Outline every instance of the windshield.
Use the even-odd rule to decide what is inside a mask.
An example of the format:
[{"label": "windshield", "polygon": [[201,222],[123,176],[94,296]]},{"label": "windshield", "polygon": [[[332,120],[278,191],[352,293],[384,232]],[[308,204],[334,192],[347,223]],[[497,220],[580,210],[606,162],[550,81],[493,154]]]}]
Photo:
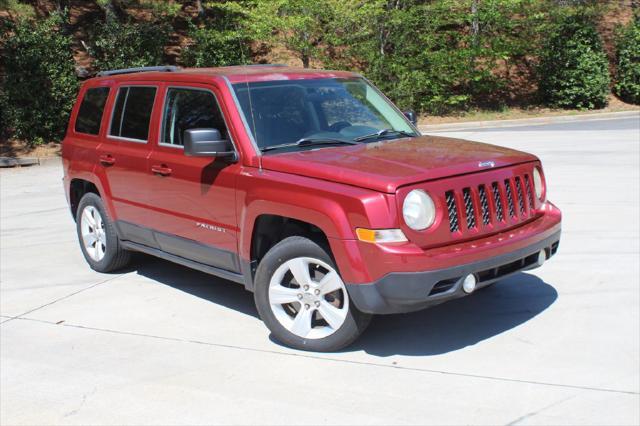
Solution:
[{"label": "windshield", "polygon": [[[367,142],[378,140],[418,135],[401,113],[374,88],[362,78],[328,78],[303,80],[244,83],[233,84],[233,87],[247,122],[258,146],[261,150],[274,145],[292,144],[303,139],[331,139],[351,141],[362,139]],[[291,149],[302,149],[302,146],[292,146]]]}]

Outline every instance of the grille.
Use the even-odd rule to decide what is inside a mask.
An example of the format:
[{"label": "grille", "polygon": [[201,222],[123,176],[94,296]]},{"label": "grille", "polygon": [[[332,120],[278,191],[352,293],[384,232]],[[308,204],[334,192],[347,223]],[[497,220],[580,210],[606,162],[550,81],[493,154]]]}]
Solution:
[{"label": "grille", "polygon": [[506,192],[508,205],[508,209],[510,217],[514,217],[516,216],[511,187],[510,181],[508,179],[504,181]]},{"label": "grille", "polygon": [[529,202],[530,209],[534,207],[534,203],[533,194],[531,190],[531,188],[530,179],[528,174],[526,174],[525,177],[525,184]]},{"label": "grille", "polygon": [[453,191],[447,191],[445,194],[448,211],[449,222],[450,226],[450,230],[452,233],[458,231],[459,229],[458,215],[457,208]]},{"label": "grille", "polygon": [[498,185],[497,181],[492,183],[492,188],[494,199],[494,204],[495,206],[497,219],[502,222],[504,219],[502,202],[502,198],[500,194]]},{"label": "grille", "polygon": [[476,187],[464,187],[460,189],[452,189],[445,192],[445,197],[447,205],[450,233],[458,233],[462,237],[467,230],[486,229],[500,229],[528,219],[533,213],[535,207],[530,174],[524,173],[509,179],[499,180],[480,184]]},{"label": "grille", "polygon": [[520,177],[516,177],[515,179],[519,205],[521,214],[524,215],[525,213],[525,199],[523,194],[522,185]]},{"label": "grille", "polygon": [[480,200],[482,217],[482,221],[485,226],[490,223],[490,215],[489,206],[487,198],[485,186],[481,184],[478,188],[478,191]]},{"label": "grille", "polygon": [[471,197],[471,193],[470,188],[463,188],[463,197],[465,205],[465,209],[466,219],[468,229],[472,229],[476,227],[475,211]]}]

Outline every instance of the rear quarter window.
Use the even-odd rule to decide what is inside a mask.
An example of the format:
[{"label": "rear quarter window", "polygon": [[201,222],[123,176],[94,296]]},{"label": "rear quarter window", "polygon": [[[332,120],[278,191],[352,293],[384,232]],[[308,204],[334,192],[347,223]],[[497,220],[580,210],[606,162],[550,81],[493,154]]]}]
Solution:
[{"label": "rear quarter window", "polygon": [[109,87],[100,87],[98,88],[90,88],[85,93],[79,109],[74,128],[75,132],[95,135],[99,134],[101,122],[106,102],[109,92]]},{"label": "rear quarter window", "polygon": [[148,140],[149,127],[156,91],[156,87],[146,87],[131,86],[129,87],[122,87],[119,89],[113,112],[109,134],[118,137],[143,141]]}]

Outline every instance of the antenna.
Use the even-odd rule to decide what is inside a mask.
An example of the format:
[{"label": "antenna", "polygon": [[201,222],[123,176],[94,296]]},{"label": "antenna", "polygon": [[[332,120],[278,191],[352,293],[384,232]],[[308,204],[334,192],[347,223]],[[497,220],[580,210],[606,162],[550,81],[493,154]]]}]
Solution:
[{"label": "antenna", "polygon": [[[246,85],[250,111],[252,124],[252,129],[250,129],[253,133],[254,138],[259,151],[259,146],[257,130],[252,102],[251,90],[248,79],[248,73],[245,72],[245,83]],[[247,58],[246,53],[241,39],[238,40],[243,61],[246,64],[241,64],[246,66]],[[259,171],[261,174],[263,170],[262,165],[262,153],[258,151],[258,159]],[[236,22],[236,31],[240,32]]]}]

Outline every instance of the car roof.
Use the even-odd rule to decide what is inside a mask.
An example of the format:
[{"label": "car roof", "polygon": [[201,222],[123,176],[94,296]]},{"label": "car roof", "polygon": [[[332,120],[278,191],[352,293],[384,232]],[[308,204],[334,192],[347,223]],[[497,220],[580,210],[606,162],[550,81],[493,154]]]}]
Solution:
[{"label": "car roof", "polygon": [[268,64],[233,66],[205,68],[177,68],[171,71],[144,71],[94,77],[91,81],[135,81],[205,81],[212,78],[226,78],[231,84],[249,82],[308,79],[329,78],[341,78],[358,77],[359,74],[346,71],[334,71],[302,68]]}]

